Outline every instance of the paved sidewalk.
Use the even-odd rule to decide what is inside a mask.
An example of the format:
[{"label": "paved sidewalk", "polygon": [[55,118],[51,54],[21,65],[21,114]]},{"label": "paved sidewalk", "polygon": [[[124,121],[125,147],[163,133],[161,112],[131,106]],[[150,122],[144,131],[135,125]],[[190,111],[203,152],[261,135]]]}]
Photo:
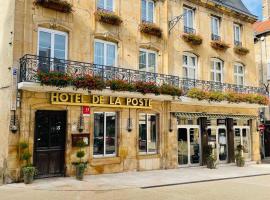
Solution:
[{"label": "paved sidewalk", "polygon": [[183,168],[168,170],[147,171],[141,172],[132,172],[113,174],[109,174],[86,176],[85,177],[84,181],[78,181],[73,177],[44,179],[36,180],[32,185],[26,185],[22,183],[12,184],[1,186],[0,189],[22,189],[42,190],[49,191],[106,191],[126,189],[157,187],[165,185],[169,185],[186,184],[192,182],[201,182],[206,181],[228,179],[240,177],[258,176],[267,174],[270,175],[270,164],[262,164],[258,165],[254,164],[249,164],[248,166],[241,168],[231,165],[220,166],[218,169],[211,170],[204,167],[190,168]]}]

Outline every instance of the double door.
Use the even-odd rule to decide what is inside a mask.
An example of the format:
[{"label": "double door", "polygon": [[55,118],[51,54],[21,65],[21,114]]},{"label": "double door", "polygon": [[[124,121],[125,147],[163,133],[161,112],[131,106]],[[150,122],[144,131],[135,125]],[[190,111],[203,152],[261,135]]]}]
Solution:
[{"label": "double door", "polygon": [[200,127],[195,125],[185,125],[181,126],[178,126],[178,165],[181,166],[185,166],[200,165],[201,157],[200,133]]},{"label": "double door", "polygon": [[235,154],[236,152],[238,144],[243,146],[243,157],[244,155],[245,160],[251,160],[251,144],[250,131],[250,127],[248,126],[234,126],[234,144]]}]

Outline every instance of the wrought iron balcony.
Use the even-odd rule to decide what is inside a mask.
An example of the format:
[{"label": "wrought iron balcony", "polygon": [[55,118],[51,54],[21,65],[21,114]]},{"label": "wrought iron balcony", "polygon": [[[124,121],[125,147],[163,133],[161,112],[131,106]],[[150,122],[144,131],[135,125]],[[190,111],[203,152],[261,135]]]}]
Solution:
[{"label": "wrought iron balcony", "polygon": [[214,41],[220,41],[221,39],[221,37],[219,35],[211,34],[211,39]]},{"label": "wrought iron balcony", "polygon": [[130,69],[126,68],[114,67],[110,66],[98,65],[90,63],[67,60],[64,60],[46,57],[42,57],[34,55],[24,55],[20,60],[20,75],[19,82],[39,82],[36,74],[40,71],[46,72],[55,71],[65,73],[71,76],[83,76],[88,75],[101,77],[105,81],[117,79],[124,80],[130,82],[130,83],[139,81],[150,82],[155,82],[157,85],[168,84],[181,88],[185,92],[192,88],[198,88],[206,90],[215,91],[224,91],[228,90],[240,93],[258,93],[265,94],[265,89],[263,88],[247,86],[241,86],[233,84],[223,83],[218,82],[201,80],[193,79],[181,78],[177,76],[154,73]]},{"label": "wrought iron balcony", "polygon": [[242,47],[242,42],[238,41],[235,40],[234,43],[235,47],[236,46]]},{"label": "wrought iron balcony", "polygon": [[184,33],[191,34],[195,34],[196,32],[197,31],[193,28],[184,26]]}]

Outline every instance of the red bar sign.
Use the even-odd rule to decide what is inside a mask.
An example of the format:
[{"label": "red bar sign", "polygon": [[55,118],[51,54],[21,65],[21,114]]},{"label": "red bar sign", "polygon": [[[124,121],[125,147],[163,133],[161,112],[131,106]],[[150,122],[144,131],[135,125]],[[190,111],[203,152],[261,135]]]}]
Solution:
[{"label": "red bar sign", "polygon": [[90,112],[90,107],[88,106],[84,106],[82,107],[83,115],[86,116],[90,116],[91,110]]}]

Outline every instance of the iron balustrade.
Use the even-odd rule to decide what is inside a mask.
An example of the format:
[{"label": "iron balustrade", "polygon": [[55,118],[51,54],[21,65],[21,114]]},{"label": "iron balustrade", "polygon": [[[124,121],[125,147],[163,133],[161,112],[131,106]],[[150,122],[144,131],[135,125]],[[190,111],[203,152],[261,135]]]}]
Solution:
[{"label": "iron balustrade", "polygon": [[181,78],[177,76],[169,75],[136,70],[125,68],[101,65],[98,65],[90,63],[67,60],[32,55],[27,55],[23,56],[20,60],[20,73],[19,82],[34,82],[39,83],[37,75],[38,71],[48,72],[55,71],[64,73],[74,77],[79,76],[84,76],[88,75],[92,76],[101,77],[104,81],[113,80],[124,80],[130,83],[140,81],[149,82],[153,82],[158,85],[167,84],[175,86],[182,89],[185,93],[189,90],[193,88],[197,88],[210,91],[231,91],[239,93],[256,93],[265,94],[265,88],[256,87],[248,86],[242,86],[234,84],[222,83],[218,82],[201,80],[195,79]]},{"label": "iron balustrade", "polygon": [[242,47],[242,42],[238,41],[234,41],[234,45],[237,46]]},{"label": "iron balustrade", "polygon": [[219,35],[211,34],[211,39],[214,41],[220,41],[221,39],[221,37]]},{"label": "iron balustrade", "polygon": [[195,34],[196,32],[197,31],[193,28],[184,26],[184,33],[191,34]]}]

